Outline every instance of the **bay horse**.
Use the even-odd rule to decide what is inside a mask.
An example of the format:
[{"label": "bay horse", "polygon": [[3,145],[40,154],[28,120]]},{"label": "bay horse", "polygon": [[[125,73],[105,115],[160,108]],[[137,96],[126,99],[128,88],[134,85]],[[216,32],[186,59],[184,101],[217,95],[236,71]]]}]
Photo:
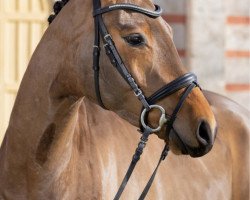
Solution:
[{"label": "bay horse", "polygon": [[[92,48],[94,41],[94,21],[92,17],[93,4],[91,0],[63,0],[60,5],[65,5],[60,13],[56,10],[57,16],[47,30],[32,57],[20,86],[0,152],[0,199],[102,199],[111,199],[115,196],[141,135],[137,132],[141,110],[141,105],[129,87],[102,52],[100,59],[100,90],[103,103],[108,110],[101,108],[95,94],[95,86],[92,69]],[[165,126],[149,138],[148,144],[123,194],[121,199],[134,199],[138,198],[150,175],[165,143],[169,145],[171,152],[160,167],[155,180],[146,199],[249,199],[249,112],[229,99],[213,93],[200,90],[197,86],[188,95],[174,122],[172,130],[167,135]],[[126,10],[118,10],[104,14],[104,21],[124,62],[145,95],[149,96],[163,86],[185,74],[186,70],[182,65],[172,39],[171,27],[160,17],[153,19],[140,13]],[[184,90],[184,88],[157,102],[168,113],[172,113]],[[123,0],[122,3],[132,3],[148,10],[154,10],[156,6],[149,0]],[[148,117],[149,126],[155,127],[158,123],[159,113],[152,109]],[[114,0],[102,0],[102,6],[112,5],[122,2]]]}]

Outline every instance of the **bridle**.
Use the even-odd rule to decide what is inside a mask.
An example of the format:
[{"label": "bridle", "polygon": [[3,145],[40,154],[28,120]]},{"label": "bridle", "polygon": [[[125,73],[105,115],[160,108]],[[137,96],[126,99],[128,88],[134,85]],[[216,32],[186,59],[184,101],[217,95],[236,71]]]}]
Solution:
[{"label": "bridle", "polygon": [[[134,92],[135,96],[140,100],[143,106],[140,122],[142,126],[141,128],[142,136],[125,176],[114,199],[115,200],[119,199],[134,169],[136,164],[140,158],[149,136],[151,133],[160,131],[165,123],[167,127],[166,131],[170,131],[172,128],[177,115],[189,93],[193,90],[192,89],[198,86],[197,81],[197,77],[192,73],[187,73],[164,86],[148,98],[144,96],[143,92],[136,83],[131,74],[130,74],[117,50],[114,42],[103,21],[102,14],[116,10],[127,10],[143,14],[151,18],[157,18],[162,14],[162,9],[157,5],[155,5],[155,10],[151,11],[133,4],[126,3],[110,5],[102,8],[100,0],[93,0],[93,12],[95,31],[95,37],[93,49],[93,64],[95,87],[96,95],[99,105],[105,108],[101,97],[99,83],[99,73],[100,65],[99,67],[100,49],[100,36],[101,36],[107,56],[108,56],[112,64],[118,71]],[[172,114],[167,119],[165,111],[161,106],[154,104],[158,101],[178,91],[185,88]],[[161,155],[157,166],[138,200],[143,200],[147,194],[151,186],[161,161],[164,160],[168,153],[168,147],[166,144]],[[147,125],[147,115],[151,109],[156,109],[160,110],[161,114],[159,121],[159,125],[157,128],[153,128]]]}]

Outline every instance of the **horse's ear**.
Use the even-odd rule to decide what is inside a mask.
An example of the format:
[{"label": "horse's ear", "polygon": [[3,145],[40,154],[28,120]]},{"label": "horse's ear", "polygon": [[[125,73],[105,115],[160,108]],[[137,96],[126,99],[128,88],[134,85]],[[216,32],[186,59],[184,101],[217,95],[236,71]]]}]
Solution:
[{"label": "horse's ear", "polygon": [[53,23],[52,22],[62,9],[68,2],[70,0],[63,0],[59,1],[56,1],[53,7],[54,14],[51,14],[48,19],[49,24]]}]

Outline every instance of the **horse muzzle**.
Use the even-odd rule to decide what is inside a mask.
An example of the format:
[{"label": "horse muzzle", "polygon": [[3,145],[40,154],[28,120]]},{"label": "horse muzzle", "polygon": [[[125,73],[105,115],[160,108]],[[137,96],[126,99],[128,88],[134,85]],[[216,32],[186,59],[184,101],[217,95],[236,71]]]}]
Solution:
[{"label": "horse muzzle", "polygon": [[205,122],[201,122],[201,123],[198,127],[196,133],[196,137],[195,137],[197,145],[193,146],[186,142],[174,128],[169,132],[169,137],[168,135],[169,141],[170,149],[172,149],[174,153],[180,153],[184,155],[189,155],[192,157],[200,157],[206,154],[212,149],[214,140],[209,132],[208,133],[209,130],[204,127],[206,125],[202,124]]}]

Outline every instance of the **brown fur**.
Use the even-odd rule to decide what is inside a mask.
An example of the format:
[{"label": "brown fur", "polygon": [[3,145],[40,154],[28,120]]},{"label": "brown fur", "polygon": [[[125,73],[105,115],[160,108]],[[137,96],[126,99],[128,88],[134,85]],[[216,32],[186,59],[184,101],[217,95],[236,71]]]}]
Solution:
[{"label": "brown fur", "polygon": [[[112,111],[103,110],[96,104],[93,79],[92,65],[93,23],[91,15],[92,1],[76,0],[70,0],[66,7],[62,10],[46,32],[31,60],[20,87],[12,113],[9,125],[0,152],[0,199],[112,199],[124,175],[140,136],[136,129],[138,122],[141,106],[126,84],[111,65],[103,53],[101,60],[101,91],[105,105]],[[174,154],[181,154],[181,147],[174,141],[168,140],[163,131],[157,135],[170,143],[172,152],[161,167],[147,199],[249,199],[249,128],[246,123],[250,115],[239,106],[224,98],[211,93],[205,93],[206,99],[200,89],[195,89],[188,97],[175,123],[174,127],[184,142],[195,149],[200,149],[196,136],[197,127],[201,119],[206,120],[210,127],[213,141],[216,133],[216,120],[218,125],[218,134],[214,147],[209,154],[201,158],[192,158]],[[185,73],[172,40],[171,30],[163,19],[150,19],[140,14],[122,11],[105,14],[105,22],[116,43],[118,49],[126,64],[140,86],[148,96],[165,84]],[[155,136],[151,136],[147,147],[123,195],[123,199],[136,199],[149,177],[157,161],[164,143]],[[133,32],[140,32],[147,36],[147,46],[142,48],[130,48],[120,37]],[[180,91],[168,98],[163,100],[159,103],[170,113],[178,100]],[[153,9],[152,3],[148,1],[135,0],[131,2]],[[158,119],[157,114],[150,115],[150,121],[153,125]],[[104,6],[116,1],[102,1]],[[122,29],[129,24],[132,29]]]}]

